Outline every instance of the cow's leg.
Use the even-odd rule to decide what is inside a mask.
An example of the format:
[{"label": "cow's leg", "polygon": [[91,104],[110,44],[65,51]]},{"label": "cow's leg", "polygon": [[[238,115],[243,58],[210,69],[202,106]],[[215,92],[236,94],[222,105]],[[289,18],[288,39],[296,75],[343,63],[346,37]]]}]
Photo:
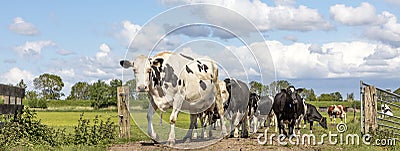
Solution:
[{"label": "cow's leg", "polygon": [[[181,94],[176,94],[174,97],[173,105],[172,110],[170,117],[171,128],[170,131],[169,138],[167,142],[167,144],[171,145],[175,145],[175,126],[177,118],[178,115],[182,106],[184,99]],[[192,120],[193,117],[191,115],[191,124],[194,124],[192,125],[193,127],[196,121],[197,123],[197,120]],[[197,115],[194,117],[197,118]]]},{"label": "cow's leg", "polygon": [[190,117],[190,124],[189,129],[186,134],[186,135],[183,139],[184,142],[190,142],[192,138],[193,129],[194,129],[196,122],[197,124],[197,119],[198,115],[196,114],[191,114]]},{"label": "cow's leg", "polygon": [[151,104],[149,104],[147,116],[148,126],[148,134],[152,139],[157,140],[158,140],[157,136],[154,130],[152,120],[153,115],[155,112],[155,110]]},{"label": "cow's leg", "polygon": [[207,113],[203,113],[202,115],[201,113],[200,120],[200,121],[202,128],[200,136],[200,138],[204,138],[205,128],[206,124],[205,120],[206,122],[208,114]]},{"label": "cow's leg", "polygon": [[253,133],[257,133],[258,125],[259,121],[258,123],[258,119],[255,115],[253,118]]},{"label": "cow's leg", "polygon": [[[171,130],[170,128],[169,138],[167,144],[172,145],[172,146],[175,145],[175,126],[177,118],[177,116],[179,112],[179,110],[175,108],[173,108],[170,116],[170,120]],[[195,126],[192,124],[196,124],[191,122],[194,122],[192,121],[191,121],[190,127]],[[192,132],[193,131],[189,132],[192,133]],[[192,120],[192,115],[191,118]]]},{"label": "cow's leg", "polygon": [[247,127],[247,122],[245,121],[249,121],[247,119],[247,113],[245,113],[243,118],[242,121],[243,121],[241,125],[242,126],[241,137],[244,138],[248,138],[249,133]]},{"label": "cow's leg", "polygon": [[310,133],[312,134],[313,121],[309,121],[310,125]]},{"label": "cow's leg", "polygon": [[296,125],[295,120],[292,119],[289,123],[288,125],[289,129],[289,135],[293,135],[294,133],[295,123]]},{"label": "cow's leg", "polygon": [[306,125],[308,120],[308,116],[306,115],[305,114],[303,121],[303,125],[304,123],[303,128],[306,128]]}]

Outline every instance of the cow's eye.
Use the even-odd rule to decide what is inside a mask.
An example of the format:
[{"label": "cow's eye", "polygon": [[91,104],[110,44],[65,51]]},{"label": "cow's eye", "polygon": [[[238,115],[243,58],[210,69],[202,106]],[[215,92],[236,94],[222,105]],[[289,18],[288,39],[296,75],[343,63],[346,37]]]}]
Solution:
[{"label": "cow's eye", "polygon": [[149,68],[145,71],[148,73],[152,72],[151,71],[151,69]]},{"label": "cow's eye", "polygon": [[135,68],[132,70],[135,72],[138,70]]},{"label": "cow's eye", "polygon": [[226,93],[226,91],[222,91],[222,93]]}]

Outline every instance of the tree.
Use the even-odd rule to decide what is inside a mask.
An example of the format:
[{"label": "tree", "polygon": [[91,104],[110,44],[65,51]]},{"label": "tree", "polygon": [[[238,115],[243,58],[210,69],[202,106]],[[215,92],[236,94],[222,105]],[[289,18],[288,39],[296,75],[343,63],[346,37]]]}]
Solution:
[{"label": "tree", "polygon": [[91,106],[95,108],[96,109],[104,107],[107,107],[109,103],[108,104],[110,97],[110,93],[109,88],[110,86],[103,81],[99,80],[97,82],[93,83],[91,87],[90,88],[90,97],[92,101]]},{"label": "tree", "polygon": [[249,83],[250,87],[250,92],[255,93],[259,95],[262,93],[263,85],[262,83],[256,81],[252,81]]},{"label": "tree", "polygon": [[27,87],[27,85],[25,84],[23,79],[21,79],[19,83],[18,82],[16,86],[21,88],[26,89]]},{"label": "tree", "polygon": [[62,96],[64,95],[61,91],[64,86],[64,84],[61,78],[62,77],[57,76],[57,75],[45,73],[34,79],[33,81],[35,89],[36,89],[42,93],[39,94],[43,97],[42,98],[47,100],[52,99],[58,99]]},{"label": "tree", "polygon": [[274,95],[278,93],[281,89],[285,89],[289,87],[291,85],[288,81],[284,80],[277,80],[279,81],[274,81],[269,84],[269,88],[271,92],[272,95]]},{"label": "tree", "polygon": [[349,93],[351,94],[347,94],[347,99],[345,100],[349,101],[353,101],[354,99],[354,93]]},{"label": "tree", "polygon": [[400,96],[400,88],[399,88],[395,90],[394,93],[399,94]]},{"label": "tree", "polygon": [[302,93],[303,93],[303,96],[306,101],[316,101],[317,99],[315,93],[313,89],[309,89],[308,91],[308,89],[304,89]]},{"label": "tree", "polygon": [[117,87],[123,86],[122,85],[122,80],[118,79],[113,79],[112,81],[111,79],[109,86],[110,84],[109,91],[110,96],[109,103],[108,105],[117,105]]},{"label": "tree", "polygon": [[90,98],[90,85],[86,82],[78,82],[72,86],[70,95],[67,98],[67,100],[89,100]]},{"label": "tree", "polygon": [[341,96],[340,92],[335,92],[331,93],[331,94],[333,98],[333,101],[342,101],[343,99],[342,94]]},{"label": "tree", "polygon": [[342,101],[343,98],[342,97],[340,93],[338,92],[332,92],[334,93],[326,94],[321,94],[318,98],[319,101]]}]

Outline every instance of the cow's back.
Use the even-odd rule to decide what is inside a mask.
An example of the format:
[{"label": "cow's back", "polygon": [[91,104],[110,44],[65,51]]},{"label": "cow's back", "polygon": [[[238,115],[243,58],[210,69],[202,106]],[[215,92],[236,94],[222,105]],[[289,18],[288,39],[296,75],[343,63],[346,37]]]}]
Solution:
[{"label": "cow's back", "polygon": [[259,104],[258,109],[261,115],[269,115],[272,109],[273,101],[269,96],[262,96],[261,95]]}]

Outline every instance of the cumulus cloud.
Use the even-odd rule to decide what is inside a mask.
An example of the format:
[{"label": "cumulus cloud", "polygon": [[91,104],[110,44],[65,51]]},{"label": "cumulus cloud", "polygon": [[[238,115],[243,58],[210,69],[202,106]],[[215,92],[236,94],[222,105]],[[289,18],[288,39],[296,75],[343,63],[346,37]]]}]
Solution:
[{"label": "cumulus cloud", "polygon": [[39,31],[32,23],[27,22],[21,17],[16,17],[15,19],[14,17],[13,23],[9,25],[8,29],[18,34],[25,35],[30,35],[28,36],[36,35],[40,32]]},{"label": "cumulus cloud", "polygon": [[0,74],[0,83],[15,84],[16,84],[22,79],[24,80],[26,84],[32,84],[32,80],[34,79],[34,75],[29,71],[25,70],[22,70],[17,67],[13,67],[15,68],[12,68],[6,72],[2,74]]},{"label": "cumulus cloud", "polygon": [[43,48],[57,45],[55,43],[49,40],[46,41],[29,41],[25,42],[25,44],[15,47],[14,48],[15,51],[21,56],[33,56],[40,55],[41,52]]},{"label": "cumulus cloud", "polygon": [[[238,12],[246,17],[256,25],[259,30],[264,31],[273,29],[290,30],[300,31],[321,30],[330,30],[333,26],[327,21],[324,18],[316,9],[312,9],[302,5],[296,7],[293,0],[276,0],[275,2],[278,6],[269,6],[265,3],[258,0],[253,1],[241,0],[234,1],[228,0],[221,1],[203,0],[163,0],[162,3],[169,5],[197,3],[208,3],[223,6]],[[205,9],[195,13],[202,15],[205,18],[212,23],[215,22],[222,22],[227,25],[232,26],[240,26],[234,16],[231,16],[237,14],[225,14],[220,11],[222,10]]]},{"label": "cumulus cloud", "polygon": [[370,38],[371,39],[381,41],[381,42],[389,44],[395,47],[400,47],[400,23],[398,23],[397,17],[394,15],[388,12],[384,12],[380,15],[386,20],[383,24],[372,26],[366,29],[365,32],[366,37]]},{"label": "cumulus cloud", "polygon": [[380,14],[376,13],[376,10],[374,6],[365,2],[360,4],[360,6],[356,7],[347,6],[340,4],[330,7],[331,17],[336,21],[345,25],[353,26],[360,25],[364,25],[363,30],[363,36],[371,40],[375,40],[383,43],[388,44],[394,47],[400,47],[400,25],[397,20],[396,16],[390,12],[384,11]]},{"label": "cumulus cloud", "polygon": [[332,78],[355,77],[367,77],[373,75],[379,75],[384,76],[393,75],[400,70],[400,54],[398,48],[393,48],[388,45],[382,44],[376,44],[358,41],[348,42],[333,42],[320,45],[315,44],[297,43],[289,45],[285,45],[277,41],[267,41],[272,55],[275,62],[278,77],[289,78]]},{"label": "cumulus cloud", "polygon": [[377,14],[376,16],[376,10],[374,6],[368,3],[364,2],[365,3],[361,3],[361,5],[357,7],[346,6],[342,4],[338,4],[330,7],[330,10],[331,18],[340,23],[347,25],[363,25],[376,23],[380,20],[378,16]]},{"label": "cumulus cloud", "polygon": [[141,26],[139,25],[134,24],[130,21],[126,20],[123,20],[118,26],[117,30],[118,30],[114,36],[115,37],[118,39],[122,40],[124,44],[128,45],[131,41],[134,36],[136,36],[137,32],[141,29]]}]

